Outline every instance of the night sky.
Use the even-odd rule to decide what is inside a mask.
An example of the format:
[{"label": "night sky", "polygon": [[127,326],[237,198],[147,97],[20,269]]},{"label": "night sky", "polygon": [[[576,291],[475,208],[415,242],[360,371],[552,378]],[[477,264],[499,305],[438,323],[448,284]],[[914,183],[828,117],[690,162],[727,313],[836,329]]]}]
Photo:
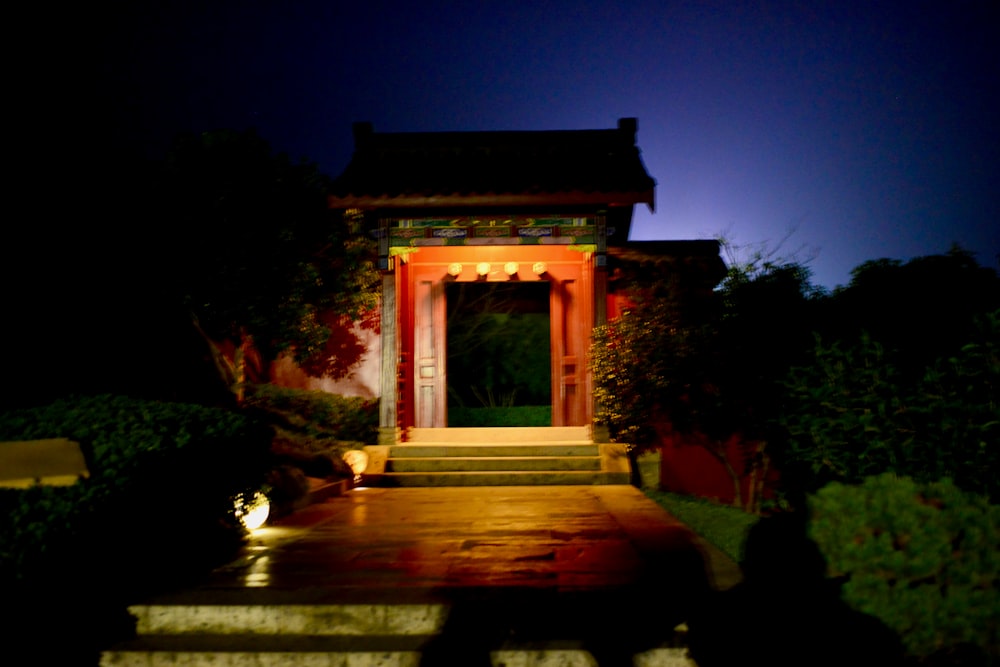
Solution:
[{"label": "night sky", "polygon": [[[997,2],[583,2],[469,3],[218,0],[210,2],[150,2],[145,0],[27,16],[19,26],[35,40],[18,55],[14,87],[22,93],[8,107],[25,115],[21,134],[58,184],[113,171],[137,156],[162,157],[171,138],[184,131],[253,127],[277,149],[315,162],[331,177],[346,167],[353,147],[352,122],[371,121],[377,131],[602,129],[615,127],[619,117],[638,117],[638,141],[646,167],[657,183],[655,212],[637,210],[632,239],[694,239],[725,235],[739,245],[765,244],[810,266],[815,284],[831,287],[848,282],[850,268],[881,256],[902,259],[947,251],[954,242],[975,253],[981,264],[997,267],[1000,239],[1000,28]],[[80,216],[98,202],[80,202]]]}]

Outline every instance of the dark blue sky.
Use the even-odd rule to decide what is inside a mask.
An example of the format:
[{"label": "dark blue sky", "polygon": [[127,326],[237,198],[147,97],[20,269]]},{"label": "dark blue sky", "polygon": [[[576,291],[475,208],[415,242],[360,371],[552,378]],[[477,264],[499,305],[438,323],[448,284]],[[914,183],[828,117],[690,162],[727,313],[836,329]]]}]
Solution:
[{"label": "dark blue sky", "polygon": [[178,131],[255,127],[275,148],[316,162],[335,177],[351,157],[353,121],[368,120],[380,131],[585,129],[614,127],[619,117],[636,116],[644,163],[658,184],[656,212],[638,211],[633,239],[688,239],[726,235],[739,244],[783,244],[779,251],[809,262],[816,283],[828,287],[848,282],[851,267],[879,256],[900,259],[946,251],[955,242],[976,253],[980,263],[996,267],[1000,244],[1000,29],[997,2],[575,2],[378,2],[220,0],[212,2],[134,2],[64,20],[77,50],[50,72],[55,81],[94,77],[85,86],[69,85],[71,106],[101,119],[91,130],[106,134],[110,146],[140,148],[155,156]]}]

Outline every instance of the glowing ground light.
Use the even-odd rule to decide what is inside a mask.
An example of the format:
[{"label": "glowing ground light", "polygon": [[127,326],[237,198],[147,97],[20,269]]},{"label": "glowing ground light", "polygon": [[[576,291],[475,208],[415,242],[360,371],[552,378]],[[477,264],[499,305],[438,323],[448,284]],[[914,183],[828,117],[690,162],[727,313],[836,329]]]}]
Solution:
[{"label": "glowing ground light", "polygon": [[269,515],[270,506],[266,495],[259,491],[257,491],[249,502],[246,499],[245,493],[238,496],[234,502],[236,516],[247,530],[254,530],[262,526],[266,521]]},{"label": "glowing ground light", "polygon": [[368,454],[362,450],[349,450],[343,454],[343,459],[350,468],[354,474],[354,480],[356,483],[361,481],[362,475],[367,467],[369,459]]}]

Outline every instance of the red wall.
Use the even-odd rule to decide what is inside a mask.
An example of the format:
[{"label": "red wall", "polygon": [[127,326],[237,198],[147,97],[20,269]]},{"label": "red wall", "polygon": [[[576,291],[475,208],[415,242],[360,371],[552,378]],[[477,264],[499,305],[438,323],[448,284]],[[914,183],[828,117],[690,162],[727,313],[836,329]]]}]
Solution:
[{"label": "red wall", "polygon": [[[663,436],[661,450],[660,487],[665,491],[712,499],[724,504],[732,504],[734,499],[734,487],[731,477],[721,462],[704,447],[698,444],[696,437],[686,437],[675,434]],[[746,446],[739,436],[733,436],[725,445],[726,455],[740,478],[742,499],[745,504],[750,496],[751,477],[744,463]],[[773,492],[779,477],[778,472],[769,465],[763,488],[763,498],[773,497]]]}]

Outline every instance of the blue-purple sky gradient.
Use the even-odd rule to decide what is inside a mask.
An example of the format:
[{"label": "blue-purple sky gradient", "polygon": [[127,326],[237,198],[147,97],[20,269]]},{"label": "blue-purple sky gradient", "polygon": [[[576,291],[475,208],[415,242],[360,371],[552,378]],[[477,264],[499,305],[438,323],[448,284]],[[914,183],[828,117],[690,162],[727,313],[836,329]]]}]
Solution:
[{"label": "blue-purple sky gradient", "polygon": [[1000,26],[996,2],[546,2],[378,2],[221,0],[201,3],[127,3],[97,31],[100,70],[95,103],[110,119],[115,142],[156,153],[178,132],[253,127],[277,149],[315,161],[325,173],[335,177],[351,158],[353,121],[371,121],[377,131],[598,129],[615,127],[618,117],[637,116],[643,160],[657,184],[655,212],[637,211],[633,239],[694,239],[725,235],[738,244],[782,244],[780,252],[808,262],[815,283],[831,288],[849,281],[849,271],[864,260],[886,257],[901,259],[947,251],[954,242],[974,252],[981,264],[996,267],[1000,243]]}]

